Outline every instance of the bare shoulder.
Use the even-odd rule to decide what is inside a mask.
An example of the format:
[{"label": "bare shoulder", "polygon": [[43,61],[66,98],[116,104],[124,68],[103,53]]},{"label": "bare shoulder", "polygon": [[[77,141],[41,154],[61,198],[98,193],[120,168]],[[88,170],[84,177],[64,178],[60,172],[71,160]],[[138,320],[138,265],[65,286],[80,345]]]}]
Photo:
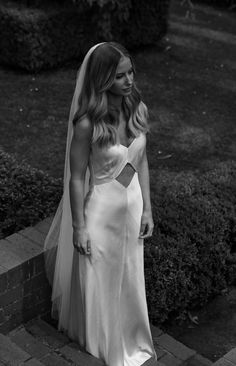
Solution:
[{"label": "bare shoulder", "polygon": [[90,120],[87,116],[83,116],[80,120],[79,119],[74,127],[74,132],[75,138],[80,140],[83,139],[90,139],[92,135],[93,130],[91,121]]}]

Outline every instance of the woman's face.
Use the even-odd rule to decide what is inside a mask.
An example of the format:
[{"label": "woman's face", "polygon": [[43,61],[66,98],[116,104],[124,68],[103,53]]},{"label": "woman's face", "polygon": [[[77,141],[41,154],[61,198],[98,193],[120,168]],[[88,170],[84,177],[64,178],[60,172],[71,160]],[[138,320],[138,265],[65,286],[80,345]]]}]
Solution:
[{"label": "woman's face", "polygon": [[130,94],[131,94],[134,77],[134,73],[132,65],[129,57],[122,57],[119,62],[118,66],[117,67],[116,73],[114,81],[112,85],[108,91],[113,94],[119,96],[126,96]]}]

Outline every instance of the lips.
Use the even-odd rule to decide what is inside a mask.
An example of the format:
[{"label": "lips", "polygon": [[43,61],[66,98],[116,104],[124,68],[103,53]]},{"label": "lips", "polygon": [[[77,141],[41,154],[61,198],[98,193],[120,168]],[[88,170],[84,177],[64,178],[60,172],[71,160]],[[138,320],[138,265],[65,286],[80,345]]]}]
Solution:
[{"label": "lips", "polygon": [[132,86],[130,86],[130,87],[122,89],[127,92],[132,90]]}]

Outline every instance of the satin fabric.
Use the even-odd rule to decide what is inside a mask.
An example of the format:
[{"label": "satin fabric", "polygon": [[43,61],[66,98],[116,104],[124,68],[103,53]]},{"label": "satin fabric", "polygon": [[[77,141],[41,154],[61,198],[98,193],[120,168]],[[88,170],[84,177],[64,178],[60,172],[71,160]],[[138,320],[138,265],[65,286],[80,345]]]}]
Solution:
[{"label": "satin fabric", "polygon": [[[93,186],[85,202],[85,210],[86,224],[91,241],[91,257],[82,255],[74,250],[71,280],[69,315],[68,313],[68,333],[71,338],[76,341],[90,353],[104,361],[107,366],[140,366],[148,359],[156,356],[151,336],[146,301],[144,275],[143,250],[143,240],[139,238],[140,225],[143,206],[142,196],[138,178],[139,165],[145,148],[146,138],[145,134],[141,134],[132,141],[129,147],[119,144],[105,148],[100,148],[97,144],[93,144],[90,159],[90,168],[93,181]],[[129,162],[135,170],[134,176],[126,189],[121,183],[115,180]]]}]

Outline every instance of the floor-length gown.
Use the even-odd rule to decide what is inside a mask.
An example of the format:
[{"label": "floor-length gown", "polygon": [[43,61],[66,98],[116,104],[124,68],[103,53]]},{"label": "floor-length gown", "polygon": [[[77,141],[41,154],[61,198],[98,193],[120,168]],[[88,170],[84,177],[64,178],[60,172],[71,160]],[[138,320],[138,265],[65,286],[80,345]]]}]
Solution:
[{"label": "floor-length gown", "polygon": [[[151,336],[146,301],[144,275],[143,250],[143,240],[139,238],[140,225],[143,203],[138,177],[138,171],[146,143],[146,136],[141,133],[128,147],[119,144],[104,148],[100,147],[96,144],[92,144],[92,150],[90,160],[94,185],[92,192],[85,205],[86,224],[91,240],[91,258],[74,251],[72,274],[72,282],[70,304],[69,327],[68,332],[70,337],[78,342],[91,354],[103,360],[107,366],[140,366],[148,359],[156,356]],[[127,188],[116,179],[126,167],[128,163],[136,170]]]}]

